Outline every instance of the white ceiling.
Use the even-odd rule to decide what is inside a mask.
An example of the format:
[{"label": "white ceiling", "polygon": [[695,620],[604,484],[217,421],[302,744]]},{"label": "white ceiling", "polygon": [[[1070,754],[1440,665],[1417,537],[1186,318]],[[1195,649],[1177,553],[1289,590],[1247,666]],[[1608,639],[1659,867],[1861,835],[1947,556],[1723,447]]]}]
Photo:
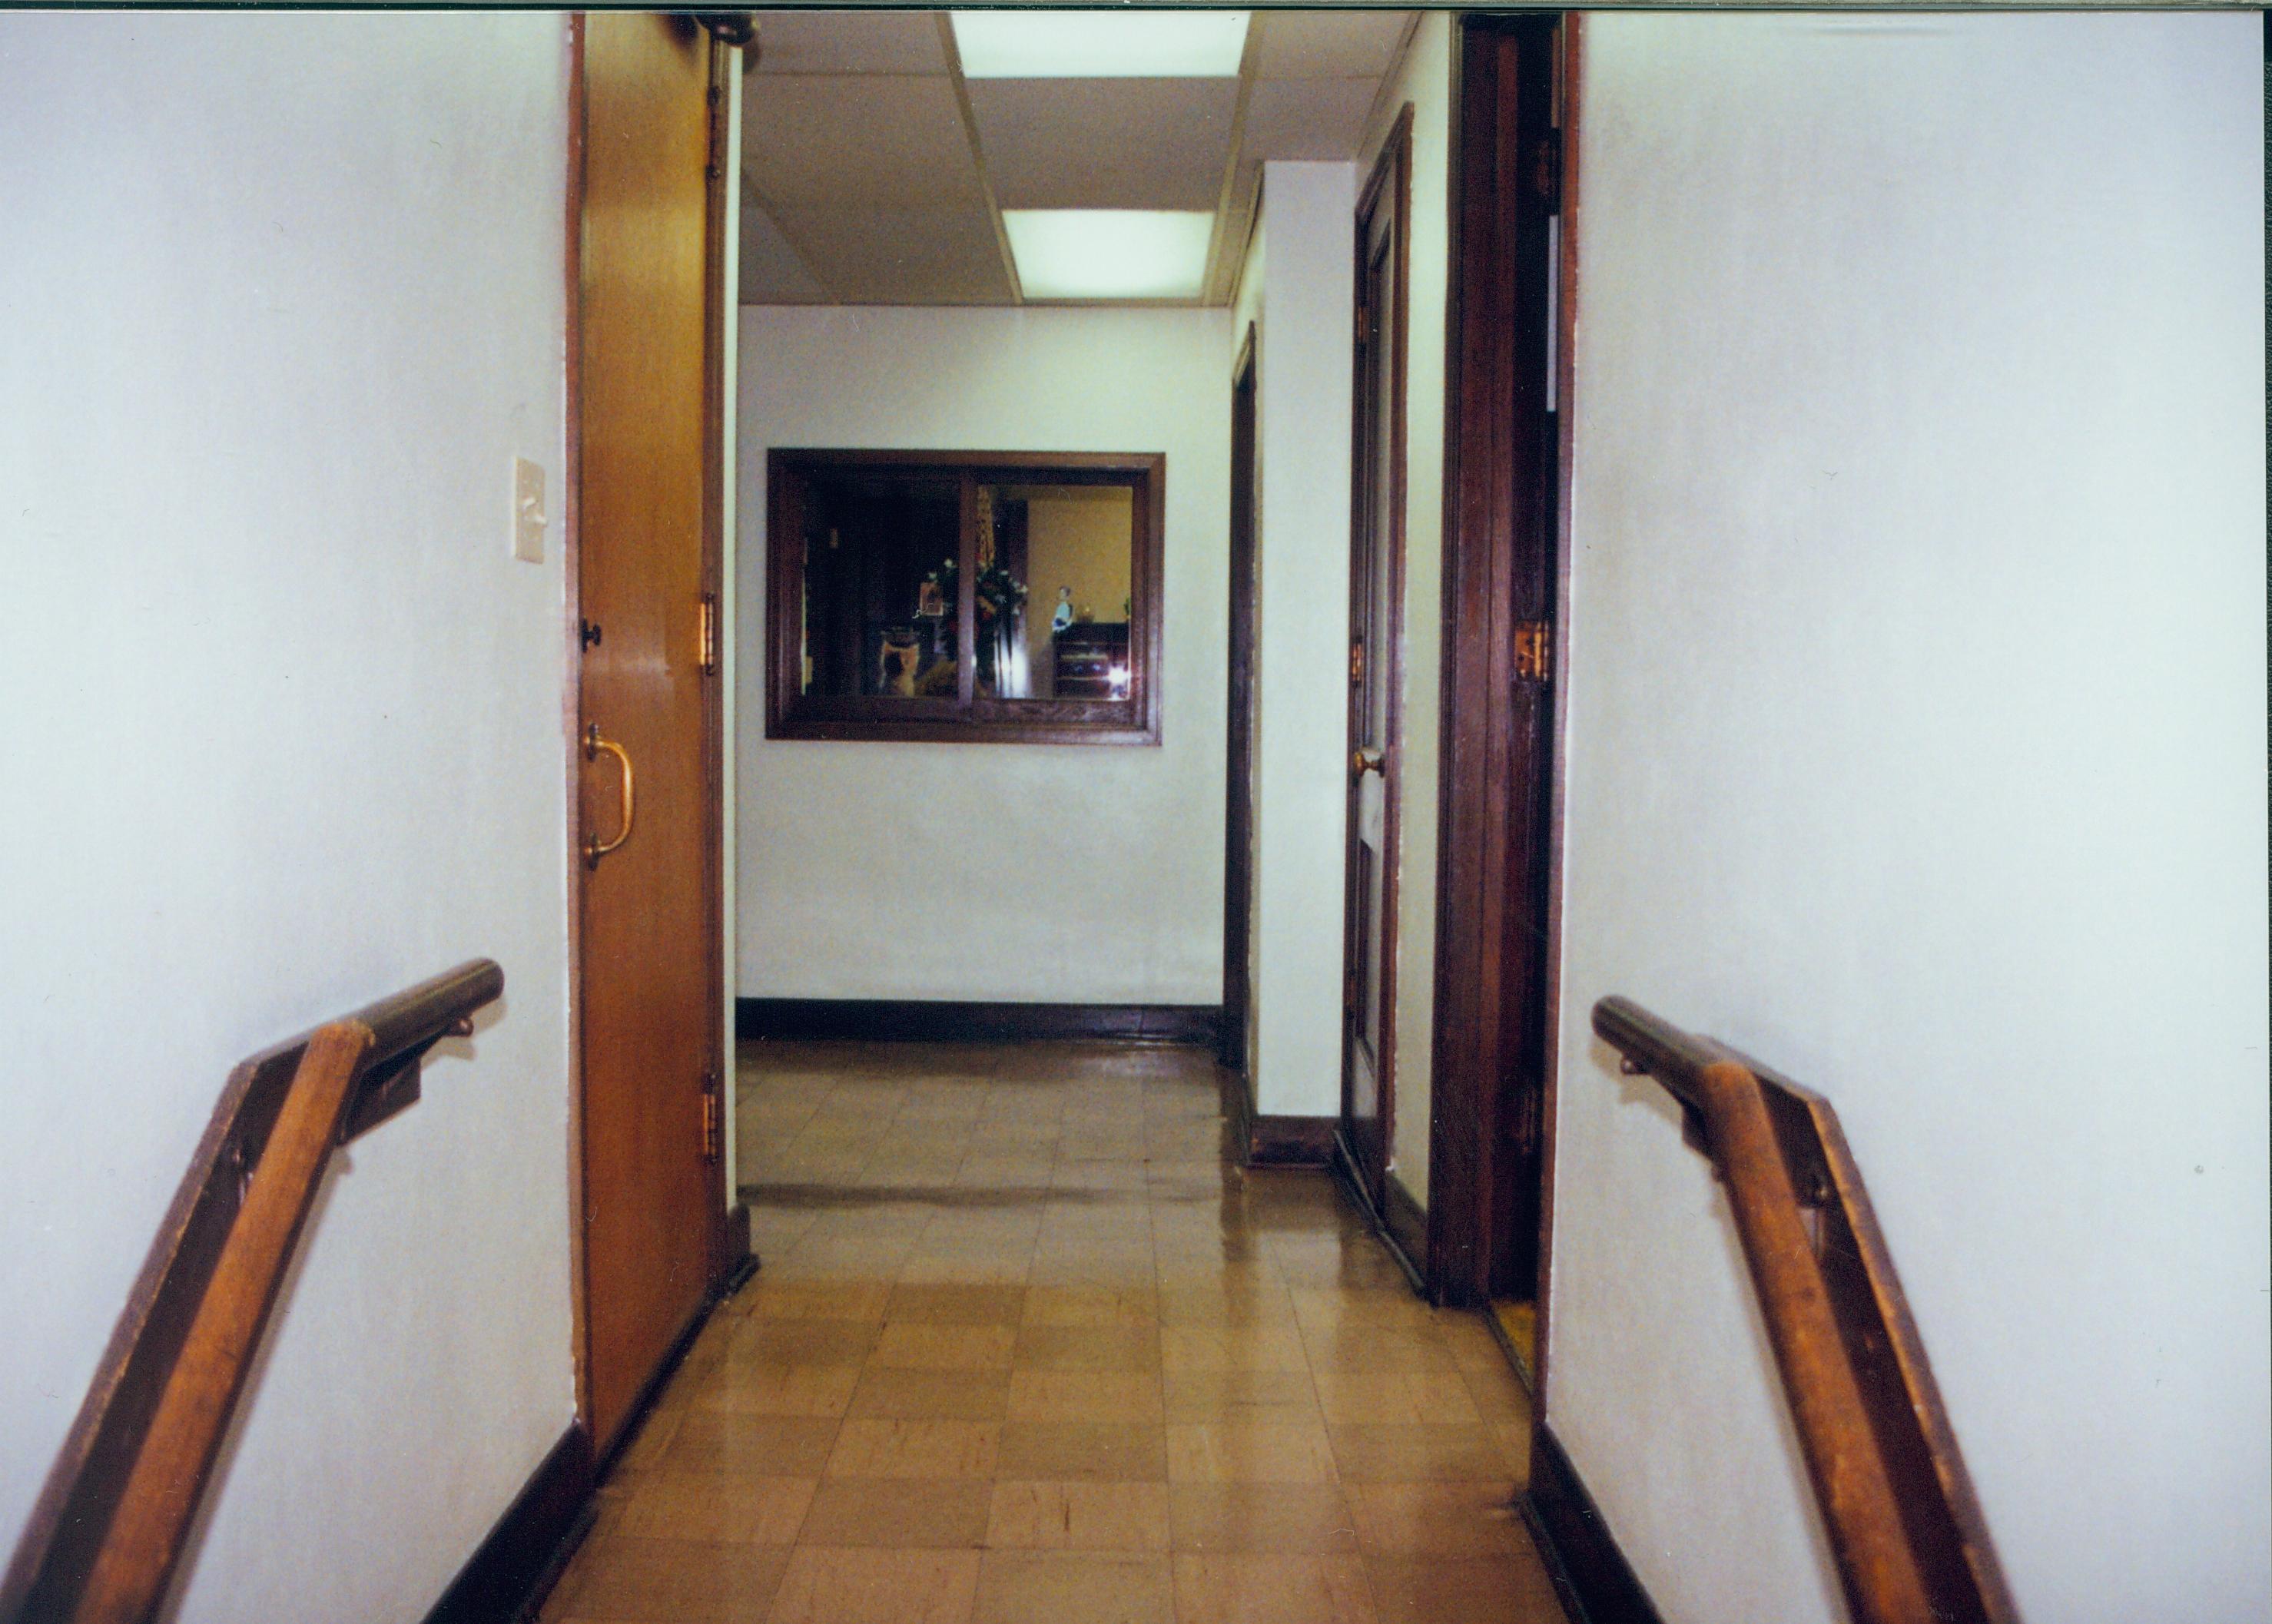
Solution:
[{"label": "white ceiling", "polygon": [[1012,304],[1020,302],[999,213],[1004,208],[1203,209],[1218,214],[1207,302],[1227,300],[1247,237],[1261,161],[1274,159],[1352,159],[1386,75],[1411,30],[1408,11],[1255,11],[1238,78],[963,79],[944,11],[760,11],[760,59],[744,86],[742,302],[749,303]]}]

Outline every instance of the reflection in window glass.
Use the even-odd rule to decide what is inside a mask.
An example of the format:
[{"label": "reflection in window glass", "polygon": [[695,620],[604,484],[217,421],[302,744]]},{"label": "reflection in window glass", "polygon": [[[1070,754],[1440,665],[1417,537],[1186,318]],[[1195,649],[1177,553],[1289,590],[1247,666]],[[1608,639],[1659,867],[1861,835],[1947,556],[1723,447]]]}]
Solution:
[{"label": "reflection in window glass", "polygon": [[[1129,697],[1134,494],[1125,485],[1057,484],[982,487],[982,518],[991,500],[995,558],[1019,586],[1016,615],[996,621],[998,652],[991,663],[999,687],[989,689],[985,620],[982,610],[980,656],[981,690],[1006,698],[1109,700]],[[981,525],[982,553],[988,532]]]},{"label": "reflection in window glass", "polygon": [[820,696],[956,698],[956,562],[960,533],[959,491],[953,480],[842,476],[811,481],[805,507],[803,693]]}]

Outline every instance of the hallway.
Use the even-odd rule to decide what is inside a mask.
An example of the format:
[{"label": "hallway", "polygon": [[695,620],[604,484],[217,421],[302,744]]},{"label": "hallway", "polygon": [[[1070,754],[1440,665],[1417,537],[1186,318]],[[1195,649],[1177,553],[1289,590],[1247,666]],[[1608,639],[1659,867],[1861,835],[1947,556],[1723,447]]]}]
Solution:
[{"label": "hallway", "polygon": [[763,1270],[715,1315],[602,1491],[597,1522],[545,1607],[546,1620],[772,1620],[782,1624],[1025,1624],[1560,1620],[1551,1583],[1510,1501],[1526,1471],[1529,1419],[1524,1394],[1480,1317],[1427,1308],[1321,1173],[1243,1171],[1222,1156],[1218,1069],[1202,1051],[1134,1046],[745,1045],[740,1060],[739,1162]]}]

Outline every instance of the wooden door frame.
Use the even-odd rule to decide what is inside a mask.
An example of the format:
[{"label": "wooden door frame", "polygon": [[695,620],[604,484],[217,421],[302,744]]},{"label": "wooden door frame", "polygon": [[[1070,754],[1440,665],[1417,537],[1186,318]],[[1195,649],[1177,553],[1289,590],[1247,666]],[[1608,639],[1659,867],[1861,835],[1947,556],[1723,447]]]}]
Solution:
[{"label": "wooden door frame", "polygon": [[726,581],[724,577],[725,528],[728,509],[726,436],[733,413],[726,395],[729,346],[736,342],[738,305],[729,283],[729,199],[739,176],[738,150],[730,120],[734,74],[751,58],[734,49],[732,21],[709,24],[709,97],[712,136],[706,225],[703,574],[712,643],[712,679],[703,689],[706,801],[711,815],[704,842],[705,909],[712,924],[706,941],[710,1008],[711,1088],[716,1114],[719,1188],[711,1232],[711,1286],[714,1296],[731,1290],[753,1269],[750,1211],[740,1197],[730,1123],[736,1105],[735,1058],[726,1035],[736,1016],[726,982],[724,832],[732,789],[726,778],[726,685],[735,675],[731,652],[724,646]]},{"label": "wooden door frame", "polygon": [[[1336,1142],[1352,1185],[1377,1213],[1386,1211],[1394,1149],[1400,885],[1402,719],[1408,479],[1409,326],[1413,105],[1406,103],[1393,123],[1359,196],[1353,218],[1354,309],[1364,309],[1370,225],[1385,191],[1393,201],[1392,245],[1394,340],[1389,360],[1390,463],[1388,627],[1382,641],[1387,653],[1386,726],[1387,741],[1381,843],[1383,939],[1380,967],[1381,1039],[1375,1071],[1381,1143],[1381,1188],[1371,1188],[1356,1155],[1350,1127],[1350,1045],[1355,1007],[1345,996],[1342,1016],[1343,1051]],[[1352,540],[1364,516],[1364,345],[1352,350]],[[1345,832],[1343,984],[1349,987],[1355,966],[1361,913],[1356,891],[1357,828],[1352,815]],[[1355,629],[1364,585],[1351,570],[1350,625]],[[1345,739],[1345,764],[1359,747],[1353,733]]]},{"label": "wooden door frame", "polygon": [[[1523,1108],[1519,1090],[1505,1086],[1511,1067],[1536,1076],[1536,1380],[1543,1397],[1551,1264],[1567,687],[1570,487],[1577,292],[1580,15],[1566,12],[1546,55],[1559,80],[1552,146],[1504,123],[1493,52],[1469,48],[1469,41],[1555,27],[1552,15],[1469,17],[1454,29],[1450,346],[1446,370],[1442,738],[1429,1231],[1430,1292],[1439,1302],[1475,1304],[1490,1294],[1495,1223],[1510,1195],[1501,1182],[1523,1172],[1498,1165],[1502,1111]],[[1545,777],[1530,847],[1515,850],[1508,814],[1516,709],[1514,626],[1522,617],[1548,622]],[[1558,258],[1537,294],[1550,302],[1526,344],[1517,339],[1513,190],[1551,187],[1546,213],[1559,216]],[[1521,864],[1543,868],[1536,979],[1511,986],[1500,950]],[[1524,616],[1517,601],[1516,533],[1526,524],[1547,554],[1543,616]],[[1527,493],[1508,475],[1518,433],[1554,458]],[[1508,1016],[1522,998],[1536,999],[1528,1054],[1505,1052]],[[1551,343],[1552,412],[1540,394],[1524,400],[1518,378],[1548,376],[1544,344]]]},{"label": "wooden door frame", "polygon": [[[580,736],[583,713],[580,495],[583,473],[582,238],[587,125],[585,13],[568,17],[568,117],[564,232],[564,471],[560,500],[565,678],[562,697],[566,826],[568,1100],[567,1141],[573,1388],[578,1425],[592,1439],[587,1263],[584,1236],[585,1188],[582,911],[586,882]],[[731,341],[734,306],[725,282],[723,197],[733,164],[713,160],[709,177],[705,277],[703,576],[711,593],[722,593],[725,344]],[[715,679],[704,689],[705,801],[710,814],[704,841],[706,981],[717,1017],[711,1022],[710,1052],[721,1111],[731,1110],[731,1069],[726,1052],[723,920],[723,661],[722,649]],[[750,1267],[750,1218],[745,1204],[727,1203],[716,1200],[707,1246],[713,1300]],[[714,34],[708,41],[713,155],[729,150],[717,131],[727,115],[722,84],[736,58]],[[676,1363],[683,1337],[617,1432],[617,1448],[630,1440],[661,1377]]]},{"label": "wooden door frame", "polygon": [[[1249,1048],[1254,818],[1255,627],[1258,607],[1259,380],[1256,326],[1249,322],[1231,371],[1231,513],[1229,576],[1229,587],[1222,998],[1217,1048],[1219,1061],[1247,1078],[1252,1067]],[[1239,450],[1243,428],[1245,450],[1243,488]]]},{"label": "wooden door frame", "polygon": [[583,907],[584,870],[578,855],[585,847],[579,737],[583,705],[580,523],[582,393],[582,227],[586,196],[585,163],[587,131],[585,13],[569,14],[567,177],[564,248],[564,443],[560,537],[564,574],[564,646],[563,729],[567,840],[563,855],[566,871],[568,1076],[567,1153],[572,1298],[572,1360],[577,1423],[589,1441],[592,1419],[589,1376],[588,1279],[584,1231]]}]

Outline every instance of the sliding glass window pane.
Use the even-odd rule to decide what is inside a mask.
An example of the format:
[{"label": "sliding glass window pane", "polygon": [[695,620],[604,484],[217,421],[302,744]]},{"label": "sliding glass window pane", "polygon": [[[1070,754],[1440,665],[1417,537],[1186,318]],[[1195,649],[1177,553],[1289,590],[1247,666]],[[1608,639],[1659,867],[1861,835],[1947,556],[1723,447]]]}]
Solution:
[{"label": "sliding glass window pane", "polygon": [[[996,484],[981,488],[981,518],[991,508],[998,592],[1005,609],[989,623],[982,602],[979,647],[979,692],[1000,698],[1123,701],[1130,697],[1130,656],[1135,536],[1133,492],[1127,484]],[[996,650],[989,659],[990,624]]]},{"label": "sliding glass window pane", "polygon": [[956,574],[960,525],[957,480],[841,474],[811,480],[804,498],[804,640],[802,692],[821,697],[954,699],[957,694]]}]

